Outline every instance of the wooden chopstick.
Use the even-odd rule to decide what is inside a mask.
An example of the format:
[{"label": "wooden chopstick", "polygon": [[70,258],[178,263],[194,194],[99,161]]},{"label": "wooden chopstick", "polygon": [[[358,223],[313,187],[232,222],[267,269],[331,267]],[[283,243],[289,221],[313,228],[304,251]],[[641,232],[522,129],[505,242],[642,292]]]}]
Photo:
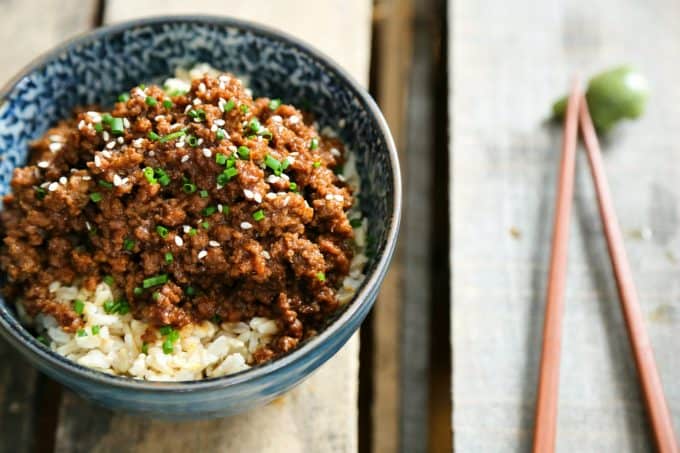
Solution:
[{"label": "wooden chopstick", "polygon": [[603,165],[599,144],[585,98],[581,99],[579,115],[581,130],[591,169],[598,200],[600,214],[604,229],[618,290],[620,300],[637,369],[640,379],[644,397],[658,451],[662,453],[675,453],[679,451],[670,415],[665,398],[662,385],[656,366],[650,341],[645,328],[632,275],[625,250],[617,218],[614,209]]},{"label": "wooden chopstick", "polygon": [[560,364],[563,305],[566,273],[569,224],[573,194],[575,159],[578,136],[578,113],[582,95],[579,82],[575,81],[570,92],[564,124],[564,133],[561,152],[562,153],[556,202],[546,306],[543,335],[543,340],[537,397],[533,446],[533,452],[538,453],[554,452],[555,443]]}]

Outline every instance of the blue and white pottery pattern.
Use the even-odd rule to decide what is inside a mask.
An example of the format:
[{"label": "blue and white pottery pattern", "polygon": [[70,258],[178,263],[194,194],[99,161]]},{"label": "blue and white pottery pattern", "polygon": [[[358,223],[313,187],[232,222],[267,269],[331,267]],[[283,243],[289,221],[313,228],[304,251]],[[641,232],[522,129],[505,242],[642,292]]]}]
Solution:
[{"label": "blue and white pottery pattern", "polygon": [[70,116],[75,106],[92,105],[111,105],[119,94],[142,82],[158,81],[172,75],[177,67],[189,67],[201,61],[245,78],[256,96],[276,97],[315,114],[320,125],[333,128],[357,157],[362,182],[361,207],[368,220],[371,258],[366,269],[367,278],[354,300],[325,331],[290,354],[267,364],[227,377],[182,383],[149,383],[108,375],[81,367],[47,350],[18,322],[11,303],[0,299],[0,333],[39,368],[79,393],[111,408],[169,418],[196,418],[233,414],[267,402],[298,383],[335,353],[357,329],[373,304],[395,245],[399,221],[400,197],[399,169],[393,142],[382,116],[368,95],[331,61],[296,40],[256,25],[224,18],[204,17],[167,17],[126,23],[98,30],[69,42],[34,62],[3,91],[0,109],[0,193],[8,193],[13,169],[27,161],[27,145],[59,120]]}]

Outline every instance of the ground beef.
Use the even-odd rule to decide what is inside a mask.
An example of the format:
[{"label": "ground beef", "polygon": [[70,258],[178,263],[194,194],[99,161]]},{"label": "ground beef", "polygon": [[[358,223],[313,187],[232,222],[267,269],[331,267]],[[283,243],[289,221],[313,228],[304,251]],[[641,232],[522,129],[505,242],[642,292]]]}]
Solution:
[{"label": "ground beef", "polygon": [[280,337],[255,355],[256,362],[267,360],[296,346],[299,341],[317,332],[339,306],[335,291],[348,271],[353,252],[353,233],[346,214],[353,202],[351,191],[333,171],[343,164],[344,148],[338,139],[319,135],[310,118],[292,106],[264,98],[254,100],[238,79],[227,74],[193,81],[189,93],[168,93],[156,86],[134,87],[108,114],[82,108],[72,119],[63,121],[31,145],[30,165],[14,170],[11,194],[5,196],[0,228],[3,237],[0,266],[7,277],[4,296],[21,300],[28,314],[52,314],[68,332],[80,328],[82,320],[72,307],[55,301],[47,288],[52,281],[91,288],[104,279],[126,297],[121,303],[137,317],[157,327],[167,325],[179,327],[205,319],[244,321],[258,315],[278,320]]}]

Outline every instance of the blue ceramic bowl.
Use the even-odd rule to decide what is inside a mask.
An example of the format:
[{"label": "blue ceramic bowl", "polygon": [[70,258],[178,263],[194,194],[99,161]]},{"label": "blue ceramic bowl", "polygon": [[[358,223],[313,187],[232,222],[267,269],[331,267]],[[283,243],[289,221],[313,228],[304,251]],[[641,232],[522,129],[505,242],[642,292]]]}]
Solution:
[{"label": "blue ceramic bowl", "polygon": [[44,347],[19,323],[11,301],[0,300],[0,334],[38,368],[83,396],[112,409],[167,418],[185,419],[229,415],[266,403],[296,385],[337,352],[358,328],[374,302],[395,246],[400,215],[401,193],[399,167],[394,144],[384,118],[369,95],[331,60],[298,40],[258,25],[225,18],[192,16],[156,18],[130,22],[99,29],[70,41],[34,61],[2,90],[0,112],[0,193],[8,193],[13,168],[26,163],[28,142],[42,135],[50,125],[70,115],[75,106],[90,104],[111,105],[118,94],[143,81],[161,80],[173,73],[175,68],[201,62],[247,77],[255,96],[277,97],[315,113],[321,126],[328,125],[334,128],[357,157],[362,184],[361,208],[367,217],[373,250],[366,271],[367,277],[354,299],[323,332],[281,358],[233,375],[199,381],[172,383],[157,383],[112,376],[79,366]]}]

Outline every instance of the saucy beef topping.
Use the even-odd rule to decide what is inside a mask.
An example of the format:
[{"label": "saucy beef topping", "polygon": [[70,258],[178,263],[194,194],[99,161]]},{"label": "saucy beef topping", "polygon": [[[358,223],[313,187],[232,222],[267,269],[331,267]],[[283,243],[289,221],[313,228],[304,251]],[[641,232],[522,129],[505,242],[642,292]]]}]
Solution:
[{"label": "saucy beef topping", "polygon": [[338,139],[320,135],[307,117],[295,107],[265,98],[253,99],[237,78],[226,74],[192,81],[190,92],[167,93],[159,87],[142,85],[121,96],[110,114],[82,110],[72,119],[63,121],[31,145],[30,164],[14,170],[11,194],[4,197],[4,209],[0,215],[3,246],[0,252],[0,267],[7,276],[4,296],[20,300],[29,315],[52,314],[65,330],[73,332],[82,326],[81,318],[69,304],[58,303],[48,289],[49,283],[79,284],[91,290],[103,279],[125,298],[111,303],[112,310],[127,312],[158,327],[168,325],[179,327],[202,320],[246,321],[257,315],[277,320],[281,333],[269,348],[255,353],[258,362],[290,349],[322,327],[339,305],[334,291],[348,272],[353,253],[353,231],[346,214],[353,202],[351,191],[333,171],[343,164],[344,147]]}]

